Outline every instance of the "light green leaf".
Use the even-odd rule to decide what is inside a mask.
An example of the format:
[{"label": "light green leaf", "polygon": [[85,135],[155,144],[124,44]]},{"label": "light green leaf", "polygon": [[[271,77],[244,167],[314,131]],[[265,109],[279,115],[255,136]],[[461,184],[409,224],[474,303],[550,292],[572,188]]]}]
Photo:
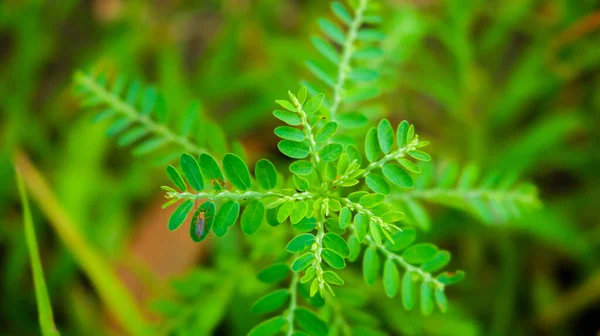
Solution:
[{"label": "light green leaf", "polygon": [[406,137],[409,127],[409,123],[405,120],[404,120],[398,125],[397,134],[397,143],[400,149],[401,148],[402,148],[407,144]]},{"label": "light green leaf", "polygon": [[415,290],[411,272],[405,272],[403,277],[402,284],[402,302],[405,309],[411,311],[415,304]]},{"label": "light green leaf", "polygon": [[296,107],[290,102],[286,100],[276,100],[275,102],[285,109],[292,112],[296,112]]},{"label": "light green leaf", "polygon": [[354,112],[347,113],[343,113],[337,116],[336,115],[336,120],[340,126],[347,128],[358,128],[362,127],[366,125],[368,121],[367,117],[363,114]]},{"label": "light green leaf", "polygon": [[244,162],[236,155],[228,153],[224,156],[223,161],[223,167],[226,177],[232,185],[241,190],[248,190],[251,186],[251,181],[250,174],[248,168]]},{"label": "light green leaf", "polygon": [[352,213],[350,209],[346,207],[343,207],[340,212],[339,217],[339,224],[342,229],[345,229],[349,225],[352,220]]},{"label": "light green leaf", "polygon": [[393,223],[399,221],[404,217],[404,213],[397,211],[391,211],[381,215],[381,218],[384,222],[389,223]]},{"label": "light green leaf", "polygon": [[419,173],[421,172],[421,168],[412,162],[404,158],[398,158],[397,161],[407,170],[414,173]]},{"label": "light green leaf", "polygon": [[243,232],[247,235],[251,235],[255,233],[259,228],[263,221],[265,216],[265,208],[263,203],[256,200],[249,203],[245,208],[242,214],[240,222],[241,228]]},{"label": "light green leaf", "polygon": [[437,276],[437,280],[444,284],[445,285],[450,285],[456,283],[460,281],[464,278],[465,274],[464,271],[457,271],[455,272],[446,272],[441,274]]},{"label": "light green leaf", "polygon": [[392,164],[387,164],[382,167],[382,173],[389,181],[397,186],[404,188],[409,188],[413,187],[414,183],[410,175],[404,170],[396,165]]},{"label": "light green leaf", "polygon": [[341,45],[343,45],[345,40],[345,35],[343,31],[336,25],[330,21],[322,18],[318,22],[320,26],[322,31],[330,38],[337,43]]},{"label": "light green leaf", "polygon": [[297,142],[289,140],[283,140],[278,143],[278,147],[281,152],[287,156],[297,159],[302,159],[307,157],[309,153],[309,149],[307,144],[303,142]]},{"label": "light green leaf", "polygon": [[252,313],[257,314],[263,314],[273,312],[281,309],[288,300],[290,296],[289,289],[279,289],[268,294],[264,296],[257,300],[251,308]]},{"label": "light green leaf", "polygon": [[430,260],[435,256],[438,251],[438,249],[435,245],[427,243],[421,243],[412,246],[407,249],[403,252],[402,256],[408,263],[415,264],[420,264]]},{"label": "light green leaf", "polygon": [[360,49],[359,49],[352,55],[354,59],[363,60],[371,60],[376,59],[381,57],[385,54],[384,53],[382,49],[378,47],[368,47]]},{"label": "light green leaf", "polygon": [[304,134],[300,129],[288,126],[279,126],[275,128],[274,133],[281,138],[299,142],[303,141],[305,139],[305,135]]},{"label": "light green leaf", "polygon": [[386,181],[382,176],[378,174],[372,173],[366,177],[365,181],[368,187],[373,191],[380,194],[389,195],[391,191],[389,184]]},{"label": "light green leaf", "polygon": [[304,233],[306,234],[301,234],[293,238],[286,246],[286,250],[291,253],[296,253],[301,252],[310,247],[315,241],[315,235],[308,233]]},{"label": "light green leaf", "polygon": [[380,259],[377,250],[374,246],[370,246],[372,247],[367,248],[364,255],[363,260],[363,275],[365,282],[369,285],[373,285],[377,280],[379,276],[380,270]]},{"label": "light green leaf", "polygon": [[447,299],[443,290],[436,286],[435,291],[435,299],[438,306],[441,312],[445,313],[447,312],[448,304]]},{"label": "light green leaf", "polygon": [[327,232],[323,238],[323,242],[324,246],[333,250],[343,257],[348,257],[350,252],[348,246],[346,242],[343,238],[336,234],[331,232]]},{"label": "light green leaf", "polygon": [[309,232],[313,230],[316,226],[316,219],[312,217],[308,218],[305,218],[301,220],[297,224],[293,224],[294,229],[295,229],[300,232]]},{"label": "light green leaf", "polygon": [[187,217],[188,214],[191,210],[195,202],[188,200],[179,205],[171,215],[169,219],[168,225],[169,231],[173,231],[180,227]]},{"label": "light green leaf", "polygon": [[303,160],[298,160],[289,165],[289,170],[293,173],[299,175],[309,175],[313,170],[312,164],[310,162]]},{"label": "light green leaf", "polygon": [[325,260],[332,268],[339,269],[343,269],[346,265],[344,260],[343,257],[333,250],[328,248],[326,248],[322,250],[322,254],[321,255],[324,261]]},{"label": "light green leaf", "polygon": [[395,263],[393,259],[388,258],[384,264],[383,279],[384,288],[387,296],[391,298],[395,297],[398,291],[400,284],[400,277],[399,272]]},{"label": "light green leaf", "polygon": [[361,29],[357,34],[357,39],[362,41],[371,42],[375,42],[383,40],[385,38],[385,34],[378,30],[372,29]]},{"label": "light green leaf", "polygon": [[323,277],[326,282],[330,284],[339,285],[344,285],[344,281],[336,273],[332,271],[327,271],[323,272]]},{"label": "light green leaf", "polygon": [[378,224],[377,225],[374,221],[370,221],[370,232],[373,239],[378,246],[382,246],[383,245],[382,236],[381,230]]},{"label": "light green leaf", "polygon": [[183,153],[180,158],[180,165],[182,169],[183,174],[186,179],[188,183],[194,190],[198,191],[202,191],[204,187],[204,183],[203,179],[198,163],[194,157],[186,153]]},{"label": "light green leaf", "polygon": [[338,52],[328,42],[317,36],[313,36],[311,40],[313,45],[322,55],[333,63],[337,65],[340,61]]},{"label": "light green leaf", "polygon": [[361,214],[360,213],[355,216],[354,221],[355,226],[356,230],[356,236],[359,242],[363,242],[365,238],[368,228],[370,220],[367,215]]},{"label": "light green leaf", "polygon": [[262,188],[269,190],[275,188],[277,181],[277,172],[275,167],[268,159],[262,159],[256,162],[255,168],[255,172],[256,180],[258,181]]},{"label": "light green leaf", "polygon": [[238,218],[239,212],[240,207],[238,201],[230,200],[222,205],[215,217],[214,222],[214,227],[213,231],[215,235],[219,237],[224,236],[227,232],[228,228],[234,224]]},{"label": "light green leaf", "polygon": [[273,113],[274,116],[282,121],[287,124],[293,126],[297,126],[301,124],[301,120],[299,116],[296,113],[284,110],[275,110]]},{"label": "light green leaf", "polygon": [[408,154],[414,158],[421,161],[430,161],[431,159],[431,157],[427,153],[420,151],[410,151]]},{"label": "light green leaf", "polygon": [[277,221],[280,223],[284,222],[290,215],[294,208],[294,202],[292,201],[287,201],[282,204],[277,213]]},{"label": "light green leaf", "polygon": [[309,186],[309,181],[306,179],[297,175],[293,175],[293,180],[295,188],[300,191],[304,191],[308,190]]},{"label": "light green leaf", "polygon": [[416,238],[416,230],[411,227],[406,227],[401,231],[397,231],[392,235],[392,239],[394,244],[388,241],[385,244],[386,249],[390,250],[395,252],[400,251],[409,246],[413,243]]},{"label": "light green leaf", "polygon": [[356,237],[354,235],[349,238],[348,244],[349,250],[350,251],[348,259],[352,262],[356,261],[360,254],[361,250],[361,244]]},{"label": "light green leaf", "polygon": [[338,125],[335,121],[332,121],[328,122],[316,133],[315,138],[316,143],[326,143],[330,138],[334,136],[337,131],[338,127]]},{"label": "light green leaf", "polygon": [[451,254],[447,251],[438,251],[434,257],[430,260],[426,262],[421,265],[421,269],[426,272],[435,272],[441,269],[447,265],[451,259]]},{"label": "light green leaf", "polygon": [[321,158],[324,162],[332,162],[338,159],[342,153],[343,151],[343,146],[340,144],[334,143],[326,145],[320,152]]},{"label": "light green leaf", "polygon": [[321,80],[331,88],[335,87],[335,81],[333,77],[325,70],[319,65],[316,63],[312,61],[306,61],[306,64],[309,69],[315,76]]},{"label": "light green leaf", "polygon": [[291,267],[292,271],[297,272],[299,272],[307,268],[311,264],[314,259],[314,255],[310,252],[308,252],[299,257],[294,260]]},{"label": "light green leaf", "polygon": [[359,204],[368,209],[372,208],[384,202],[386,197],[382,194],[369,194],[362,196],[359,201]]},{"label": "light green leaf", "polygon": [[353,20],[352,17],[344,5],[337,1],[335,1],[331,3],[331,7],[336,16],[343,22],[348,25],[351,25]]},{"label": "light green leaf", "polygon": [[304,111],[307,115],[311,115],[319,110],[324,99],[324,94],[321,93],[316,95],[307,102],[304,106]]},{"label": "light green leaf", "polygon": [[359,82],[366,82],[375,80],[379,78],[380,76],[379,72],[375,70],[364,68],[353,68],[348,74],[348,78],[354,81]]},{"label": "light green leaf", "polygon": [[290,220],[292,224],[296,224],[306,216],[308,210],[308,206],[306,202],[304,201],[299,201],[295,203],[294,209],[290,215]]},{"label": "light green leaf", "polygon": [[377,160],[381,153],[380,148],[378,141],[377,129],[374,127],[368,131],[365,141],[365,153],[367,158],[369,162],[373,162]]},{"label": "light green leaf", "polygon": [[425,316],[429,316],[433,311],[434,307],[434,302],[433,293],[431,287],[428,282],[423,282],[421,285],[421,301],[420,299],[421,304],[420,305],[421,311]]}]

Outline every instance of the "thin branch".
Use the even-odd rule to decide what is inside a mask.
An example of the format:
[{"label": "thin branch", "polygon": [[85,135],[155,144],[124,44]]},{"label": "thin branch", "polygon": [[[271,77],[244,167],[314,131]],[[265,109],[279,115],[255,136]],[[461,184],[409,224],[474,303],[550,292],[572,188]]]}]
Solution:
[{"label": "thin branch", "polygon": [[292,278],[289,289],[290,295],[290,303],[288,308],[288,312],[286,317],[288,324],[287,336],[292,336],[294,332],[294,312],[296,308],[297,304],[297,286],[298,282],[299,274],[298,272],[293,272]]}]

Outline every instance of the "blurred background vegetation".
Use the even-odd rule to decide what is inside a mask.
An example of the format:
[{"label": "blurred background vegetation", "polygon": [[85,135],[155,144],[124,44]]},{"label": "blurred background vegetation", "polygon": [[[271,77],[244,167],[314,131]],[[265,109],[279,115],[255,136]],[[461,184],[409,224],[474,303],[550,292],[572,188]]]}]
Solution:
[{"label": "blurred background vegetation", "polygon": [[[274,100],[284,96],[287,89],[297,90],[300,80],[311,77],[303,62],[316,56],[309,37],[318,32],[317,17],[330,16],[328,1],[261,0],[184,1],[180,0],[133,1],[112,0],[8,1],[0,2],[0,218],[0,335],[38,335],[37,313],[19,198],[13,170],[13,156],[18,147],[25,153],[20,159],[29,178],[34,223],[57,328],[65,334],[82,335],[131,333],[114,309],[101,290],[103,264],[130,293],[143,320],[156,322],[158,333],[243,334],[261,319],[250,315],[250,304],[268,288],[254,280],[257,272],[279,255],[286,241],[285,232],[263,227],[257,236],[239,237],[239,232],[195,246],[185,232],[167,233],[168,211],[161,211],[160,185],[166,183],[165,167],[131,155],[105,135],[106,125],[94,124],[71,92],[73,73],[80,69],[127,75],[153,84],[164,95],[169,115],[180,116],[191,101],[200,105],[204,123],[197,132],[207,132],[212,143],[206,145],[218,154],[239,140],[251,162],[262,156],[281,163],[287,160],[276,151]],[[449,290],[450,312],[425,318],[403,310],[398,300],[385,299],[381,286],[360,290],[366,302],[362,324],[376,323],[388,334],[422,335],[593,334],[600,330],[600,232],[597,213],[600,203],[600,2],[593,0],[382,0],[384,62],[380,96],[363,111],[373,124],[383,115],[394,122],[408,118],[432,144],[430,150],[437,164],[477,162],[485,171],[495,169],[537,184],[543,207],[527,216],[501,224],[486,224],[463,211],[430,205],[430,226],[420,235],[453,253],[452,267],[466,270],[467,280]],[[358,266],[347,276],[350,289],[363,286]],[[84,259],[93,264],[82,265],[87,249],[102,259]],[[74,226],[77,238],[60,228]],[[37,169],[47,182],[35,180]]]}]

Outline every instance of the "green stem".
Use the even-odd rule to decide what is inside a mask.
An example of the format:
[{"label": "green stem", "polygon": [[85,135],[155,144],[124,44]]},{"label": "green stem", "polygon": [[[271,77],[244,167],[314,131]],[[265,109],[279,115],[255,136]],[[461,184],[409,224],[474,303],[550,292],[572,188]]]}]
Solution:
[{"label": "green stem", "polygon": [[537,197],[534,193],[529,193],[521,191],[494,190],[492,189],[450,189],[433,188],[429,189],[414,189],[399,193],[393,193],[388,196],[388,200],[400,200],[421,199],[430,201],[447,197],[455,197],[465,199],[472,199],[479,198],[504,202],[509,201],[535,206],[539,205],[539,201]]},{"label": "green stem", "polygon": [[325,292],[325,281],[323,277],[323,269],[321,265],[322,261],[323,239],[325,234],[324,225],[324,221],[320,219],[317,223],[317,234],[315,238],[316,247],[313,253],[315,258],[312,265],[315,269],[316,277],[319,283],[319,291],[323,296]]},{"label": "green stem", "polygon": [[288,327],[287,336],[292,336],[294,332],[294,312],[296,308],[297,304],[297,286],[298,282],[299,274],[298,272],[293,272],[292,278],[289,289],[290,293],[290,302],[286,318],[288,322]]},{"label": "green stem", "polygon": [[392,224],[387,223],[380,217],[374,214],[373,212],[359,204],[351,201],[347,198],[336,197],[337,199],[351,210],[358,213],[368,216],[371,221],[373,221],[382,228],[382,230],[389,232],[393,230],[402,230],[396,226]]},{"label": "green stem", "polygon": [[344,86],[347,76],[351,69],[350,63],[354,49],[354,43],[359,29],[363,22],[363,14],[368,4],[368,0],[360,0],[358,7],[355,12],[355,16],[350,26],[347,37],[342,48],[342,55],[338,70],[338,74],[336,83],[333,94],[334,94],[332,106],[330,110],[330,119],[335,120],[337,112],[341,103],[344,90]]},{"label": "green stem", "polygon": [[186,152],[198,155],[208,151],[195,145],[187,139],[178,135],[165,126],[156,122],[146,115],[143,115],[136,110],[135,107],[125,102],[117,95],[109,91],[98,83],[90,76],[80,72],[75,75],[75,80],[78,84],[83,86],[94,93],[95,95],[109,106],[116,111],[121,113],[132,121],[142,124],[147,129],[163,138],[168,142],[171,142],[183,147]]},{"label": "green stem", "polygon": [[234,192],[226,190],[218,192],[198,192],[200,193],[185,192],[167,191],[166,198],[188,199],[192,200],[201,199],[207,199],[212,201],[223,200],[240,200],[259,199],[274,196],[280,197],[282,201],[292,200],[293,201],[308,199],[312,198],[314,196],[311,192],[295,193],[290,195],[286,195],[282,193],[272,191],[262,192],[251,191],[241,192]]}]

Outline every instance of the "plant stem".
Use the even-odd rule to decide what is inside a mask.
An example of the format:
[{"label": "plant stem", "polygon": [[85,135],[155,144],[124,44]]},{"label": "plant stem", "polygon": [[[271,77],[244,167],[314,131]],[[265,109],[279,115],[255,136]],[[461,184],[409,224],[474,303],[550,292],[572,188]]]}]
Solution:
[{"label": "plant stem", "polygon": [[250,191],[242,192],[233,192],[228,190],[224,190],[215,193],[211,192],[200,192],[196,193],[190,192],[183,192],[169,191],[166,195],[167,198],[187,199],[193,200],[200,199],[208,199],[212,201],[221,200],[239,200],[258,199],[273,196],[281,197],[281,201],[292,200],[300,200],[312,198],[314,196],[311,192],[295,193],[291,195],[287,195],[280,193],[271,191],[263,192]]},{"label": "plant stem", "polygon": [[135,107],[125,102],[117,95],[109,91],[104,87],[99,84],[90,76],[80,72],[75,75],[75,80],[78,84],[83,86],[90,90],[99,98],[114,110],[123,114],[129,119],[133,121],[141,124],[147,129],[163,138],[168,142],[171,142],[181,146],[186,152],[197,155],[208,152],[206,149],[198,147],[187,139],[178,135],[165,126],[156,122],[149,117],[138,112]]},{"label": "plant stem", "polygon": [[336,84],[334,88],[334,94],[332,106],[330,110],[330,119],[335,120],[338,109],[342,100],[342,96],[344,92],[344,86],[347,76],[350,71],[350,62],[354,49],[354,44],[358,30],[363,22],[363,14],[368,4],[368,0],[360,0],[358,7],[355,12],[354,18],[351,24],[345,41],[342,50],[342,55],[338,70],[338,74]]},{"label": "plant stem", "polygon": [[294,332],[294,312],[296,308],[297,304],[297,286],[298,282],[299,274],[298,272],[293,272],[291,281],[289,289],[290,293],[290,302],[286,318],[288,322],[288,327],[287,336],[292,336]]}]

